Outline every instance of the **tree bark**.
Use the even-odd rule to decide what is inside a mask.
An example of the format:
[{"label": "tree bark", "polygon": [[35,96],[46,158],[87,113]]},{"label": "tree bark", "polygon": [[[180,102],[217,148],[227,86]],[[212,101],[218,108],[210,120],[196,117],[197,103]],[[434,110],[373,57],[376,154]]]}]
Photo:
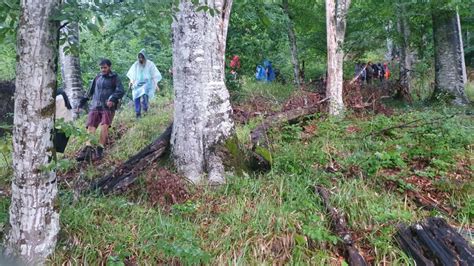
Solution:
[{"label": "tree bark", "polygon": [[171,142],[173,155],[177,168],[186,178],[195,183],[199,183],[206,172],[210,182],[224,183],[224,169],[221,156],[217,152],[217,147],[225,142],[234,132],[234,124],[231,118],[232,111],[229,99],[229,94],[224,82],[224,72],[226,39],[232,0],[223,0],[199,1],[200,5],[206,4],[219,12],[213,14],[209,11],[196,11],[197,7],[192,4],[190,0],[180,0],[178,6],[179,10],[173,23],[173,74],[175,94],[175,105],[173,129]]},{"label": "tree bark", "polygon": [[397,92],[398,96],[402,98],[409,96],[411,91],[411,81],[412,59],[412,54],[410,50],[410,28],[407,15],[406,4],[399,0],[397,10],[398,18],[397,25],[398,31],[402,37],[400,43],[400,54],[399,75],[400,83],[402,91]]},{"label": "tree bark", "polygon": [[57,24],[50,19],[50,15],[59,4],[59,0],[28,1],[21,0],[21,14],[18,35],[17,53],[19,60],[17,64],[15,102],[13,141],[13,161],[14,175],[12,183],[12,196],[9,221],[11,227],[6,237],[5,246],[5,253],[9,256],[19,257],[27,265],[35,265],[44,263],[46,257],[54,251],[57,234],[59,230],[59,214],[56,206],[57,188],[55,171],[43,169],[53,158],[53,143],[51,137],[51,132],[54,126],[55,101],[54,92],[56,88]]},{"label": "tree bark", "polygon": [[340,115],[345,111],[342,94],[343,90],[343,62],[344,54],[342,47],[344,40],[346,25],[346,19],[351,0],[342,0],[338,1],[332,0],[326,0],[327,53],[328,59],[327,68],[327,81],[326,96],[330,97],[329,102],[329,114],[335,116]]},{"label": "tree bark", "polygon": [[458,105],[464,105],[470,103],[465,93],[465,85],[467,81],[466,69],[464,59],[464,53],[461,35],[461,27],[458,13],[454,10],[449,10],[445,9],[441,10],[433,4],[432,9],[433,30],[435,53],[435,96],[445,94],[449,95],[453,98],[452,103]]},{"label": "tree bark", "polygon": [[[79,56],[74,54],[70,50],[68,53],[68,47],[79,46],[79,31],[78,24],[73,22],[68,22],[70,23],[61,29],[61,38],[66,38],[66,42],[60,46],[60,54],[61,71],[64,90],[68,97],[72,107],[74,111],[79,107],[80,101],[84,94],[82,84],[80,62]],[[77,113],[73,111],[73,118],[76,119],[77,117]]]},{"label": "tree bark", "polygon": [[300,72],[299,62],[298,55],[298,51],[295,32],[294,31],[294,26],[291,15],[290,14],[288,0],[283,0],[283,9],[286,15],[288,20],[287,25],[288,36],[290,47],[291,55],[291,59],[293,66],[294,74],[294,78],[295,82],[299,88],[301,87]]}]

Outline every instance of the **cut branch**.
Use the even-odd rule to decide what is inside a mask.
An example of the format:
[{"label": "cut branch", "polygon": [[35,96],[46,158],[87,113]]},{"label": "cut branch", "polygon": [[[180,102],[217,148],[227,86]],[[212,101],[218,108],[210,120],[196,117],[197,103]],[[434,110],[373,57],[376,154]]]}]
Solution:
[{"label": "cut branch", "polygon": [[345,257],[349,264],[357,266],[362,265],[364,266],[368,264],[355,246],[354,242],[350,233],[347,227],[347,223],[343,215],[335,208],[331,206],[329,198],[329,193],[326,188],[320,186],[316,186],[315,191],[320,197],[326,210],[329,214],[331,219],[331,226],[335,234],[342,239],[343,243],[343,248],[345,252]]}]

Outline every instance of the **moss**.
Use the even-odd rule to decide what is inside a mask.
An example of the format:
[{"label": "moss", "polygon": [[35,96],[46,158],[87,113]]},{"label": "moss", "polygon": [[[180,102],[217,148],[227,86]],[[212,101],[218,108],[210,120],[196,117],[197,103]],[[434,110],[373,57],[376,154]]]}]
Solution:
[{"label": "moss", "polygon": [[233,135],[224,142],[223,146],[227,155],[227,160],[225,160],[228,168],[232,168],[237,174],[241,174],[244,172],[248,172],[248,159],[249,157],[245,151],[241,146],[239,141],[236,135]]},{"label": "moss", "polygon": [[255,153],[259,155],[264,159],[271,165],[273,164],[272,160],[272,156],[270,151],[267,149],[261,146],[257,146],[255,149]]},{"label": "moss", "polygon": [[53,101],[46,106],[40,110],[40,116],[44,118],[53,117],[55,110],[55,102]]}]

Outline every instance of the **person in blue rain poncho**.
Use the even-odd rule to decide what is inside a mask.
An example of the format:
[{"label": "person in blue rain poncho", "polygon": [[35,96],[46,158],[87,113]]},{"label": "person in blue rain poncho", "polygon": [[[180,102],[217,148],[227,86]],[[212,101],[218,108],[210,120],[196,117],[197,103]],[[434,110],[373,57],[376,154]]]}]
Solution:
[{"label": "person in blue rain poncho", "polygon": [[264,81],[266,79],[265,70],[263,66],[259,65],[258,65],[256,69],[256,75],[255,73],[256,80],[260,81]]},{"label": "person in blue rain poncho", "polygon": [[136,117],[140,118],[142,114],[142,107],[144,112],[148,112],[149,101],[155,96],[155,91],[159,91],[158,83],[162,78],[161,74],[154,63],[148,59],[143,48],[138,54],[138,59],[130,68],[126,76],[130,79],[130,85],[132,89],[132,96],[134,101]]},{"label": "person in blue rain poncho", "polygon": [[266,76],[266,80],[267,82],[271,82],[275,80],[275,73],[273,69],[271,61],[267,60],[264,60],[264,65]]}]

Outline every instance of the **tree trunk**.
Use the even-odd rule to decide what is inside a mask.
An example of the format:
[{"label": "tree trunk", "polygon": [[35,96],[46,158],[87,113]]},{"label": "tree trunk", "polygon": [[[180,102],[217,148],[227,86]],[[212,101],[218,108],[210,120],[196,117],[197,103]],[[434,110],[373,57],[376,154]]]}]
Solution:
[{"label": "tree trunk", "polygon": [[289,44],[290,42],[291,60],[293,65],[294,75],[294,80],[298,87],[301,87],[300,72],[298,55],[298,51],[297,47],[296,38],[294,30],[294,25],[290,13],[289,9],[288,0],[283,0],[283,9],[286,15],[288,20],[287,25]]},{"label": "tree trunk", "polygon": [[392,21],[390,20],[385,28],[387,33],[386,44],[387,51],[386,52],[385,57],[385,61],[390,62],[393,60],[394,50],[393,40],[390,35],[392,27]]},{"label": "tree trunk", "polygon": [[181,0],[178,5],[179,10],[173,23],[173,74],[175,94],[175,105],[173,129],[171,142],[173,156],[178,170],[187,178],[195,183],[199,183],[206,172],[210,182],[224,183],[224,169],[221,157],[218,153],[218,146],[224,143],[234,132],[234,124],[231,118],[232,111],[229,99],[229,94],[224,82],[225,47],[232,0],[223,0],[199,1],[201,6],[206,2],[209,7],[217,9],[218,13],[213,14],[209,11],[196,11],[197,7],[192,4],[190,0]]},{"label": "tree trunk", "polygon": [[6,237],[5,253],[10,256],[17,256],[28,265],[42,264],[45,260],[54,250],[59,229],[59,215],[56,204],[57,189],[56,176],[55,172],[44,168],[51,162],[53,155],[53,143],[50,135],[54,125],[53,119],[55,111],[55,105],[54,92],[56,88],[57,24],[51,20],[50,16],[59,4],[59,0],[28,1],[22,0],[20,23],[18,33],[18,43],[17,52],[19,60],[17,64],[15,102],[13,141],[13,161],[14,175],[12,183],[12,196],[10,210],[10,229]]},{"label": "tree trunk", "polygon": [[345,111],[342,94],[343,90],[343,61],[344,53],[341,46],[343,45],[346,26],[346,19],[351,0],[342,0],[338,1],[332,0],[326,0],[327,53],[328,58],[327,69],[327,81],[326,96],[330,97],[329,102],[329,113],[332,115],[340,115]]},{"label": "tree trunk", "polygon": [[[79,46],[79,32],[78,23],[71,22],[61,29],[61,38],[66,38],[66,42],[60,46],[60,55],[61,71],[64,89],[65,92],[68,96],[72,107],[75,111],[78,107],[81,99],[83,95],[81,73],[79,56],[72,53],[69,47]],[[77,118],[77,113],[73,112],[74,118]]]},{"label": "tree trunk", "polygon": [[461,28],[458,14],[455,10],[439,9],[433,5],[432,8],[433,30],[435,53],[435,95],[446,94],[453,97],[453,104],[460,105],[468,104],[469,101],[465,93],[465,85],[467,81],[466,69],[464,59],[464,53],[461,35]]},{"label": "tree trunk", "polygon": [[399,75],[401,90],[396,93],[401,98],[410,98],[411,86],[412,56],[410,48],[410,29],[407,15],[406,4],[399,0],[397,8],[398,19],[397,24],[398,31],[402,37],[400,43],[400,54]]}]

